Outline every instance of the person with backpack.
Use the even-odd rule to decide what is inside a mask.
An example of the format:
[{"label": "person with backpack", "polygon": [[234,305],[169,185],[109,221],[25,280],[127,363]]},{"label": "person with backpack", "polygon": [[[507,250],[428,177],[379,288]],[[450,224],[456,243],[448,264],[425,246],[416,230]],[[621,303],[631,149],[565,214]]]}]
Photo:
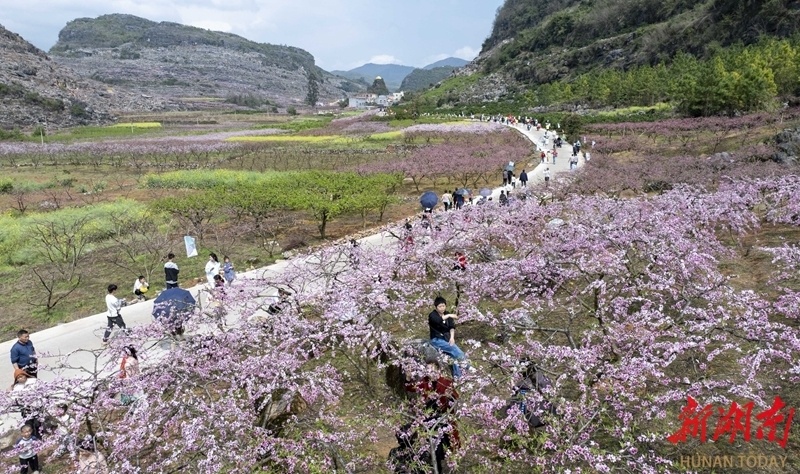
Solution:
[{"label": "person with backpack", "polygon": [[522,188],[523,187],[527,187],[528,177],[528,176],[524,168],[520,174],[519,179]]}]

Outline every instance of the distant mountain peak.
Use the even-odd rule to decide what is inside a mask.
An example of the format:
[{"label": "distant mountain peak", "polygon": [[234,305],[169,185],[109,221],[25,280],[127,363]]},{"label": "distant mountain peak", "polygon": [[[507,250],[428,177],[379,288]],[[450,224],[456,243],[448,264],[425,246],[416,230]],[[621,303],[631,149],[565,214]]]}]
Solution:
[{"label": "distant mountain peak", "polygon": [[429,70],[441,67],[450,67],[459,68],[469,64],[469,61],[460,58],[452,57],[448,57],[425,66],[421,69]]}]

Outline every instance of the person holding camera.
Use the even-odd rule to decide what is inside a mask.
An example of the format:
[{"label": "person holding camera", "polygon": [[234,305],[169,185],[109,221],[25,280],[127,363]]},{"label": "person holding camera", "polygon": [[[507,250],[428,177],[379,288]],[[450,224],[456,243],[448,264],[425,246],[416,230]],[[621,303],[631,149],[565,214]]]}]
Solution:
[{"label": "person holding camera", "polygon": [[118,299],[114,293],[119,289],[114,283],[107,286],[107,294],[105,298],[107,309],[107,318],[108,324],[103,336],[103,344],[107,343],[113,327],[115,325],[119,326],[122,330],[126,329],[126,325],[120,313],[121,308],[126,305],[125,299]]}]

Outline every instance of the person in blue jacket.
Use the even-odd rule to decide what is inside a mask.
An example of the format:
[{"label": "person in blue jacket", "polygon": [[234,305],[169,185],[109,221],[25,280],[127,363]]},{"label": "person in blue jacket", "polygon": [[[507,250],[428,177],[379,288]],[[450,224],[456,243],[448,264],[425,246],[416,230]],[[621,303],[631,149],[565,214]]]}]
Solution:
[{"label": "person in blue jacket", "polygon": [[37,361],[36,352],[28,331],[23,328],[17,332],[18,337],[18,341],[13,345],[10,352],[11,360],[14,369],[24,370],[30,377],[36,377],[37,371]]}]

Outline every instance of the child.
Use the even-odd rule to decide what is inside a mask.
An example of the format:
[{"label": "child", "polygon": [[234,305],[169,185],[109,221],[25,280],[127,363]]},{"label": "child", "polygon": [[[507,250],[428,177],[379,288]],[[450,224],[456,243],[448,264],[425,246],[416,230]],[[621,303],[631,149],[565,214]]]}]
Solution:
[{"label": "child", "polygon": [[224,256],[223,261],[223,265],[222,270],[224,278],[226,282],[229,286],[232,284],[236,277],[236,273],[233,264],[228,256]]},{"label": "child", "polygon": [[74,418],[69,414],[67,404],[57,404],[54,418],[55,418],[57,425],[55,431],[56,436],[59,438],[59,445],[55,452],[56,457],[71,451],[74,444],[74,437],[71,433],[72,425],[74,422]]},{"label": "child", "polygon": [[28,425],[24,425],[21,429],[21,438],[16,442],[15,447],[18,451],[20,465],[22,474],[26,474],[30,471],[34,474],[39,474],[39,467],[38,456],[35,448],[38,440],[33,434],[33,429]]}]

